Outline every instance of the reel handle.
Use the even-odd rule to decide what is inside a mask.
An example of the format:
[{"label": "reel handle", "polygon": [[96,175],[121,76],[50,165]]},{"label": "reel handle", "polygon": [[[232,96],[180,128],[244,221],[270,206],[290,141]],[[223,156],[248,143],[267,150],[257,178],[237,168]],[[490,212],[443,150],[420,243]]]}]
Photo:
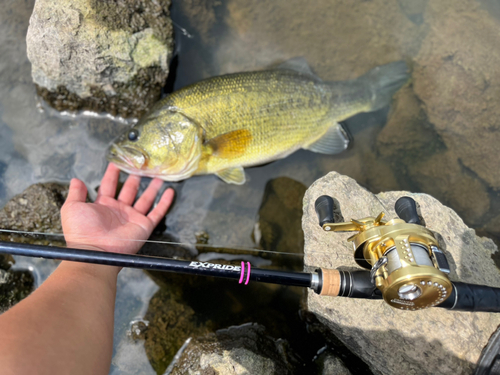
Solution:
[{"label": "reel handle", "polygon": [[421,225],[420,219],[417,212],[416,203],[411,197],[402,197],[397,200],[395,204],[395,210],[399,218],[410,224],[416,224]]},{"label": "reel handle", "polygon": [[321,227],[326,223],[334,223],[334,212],[333,214],[334,206],[334,201],[330,196],[324,195],[318,198],[315,202],[315,210],[317,214],[319,220],[319,224]]}]

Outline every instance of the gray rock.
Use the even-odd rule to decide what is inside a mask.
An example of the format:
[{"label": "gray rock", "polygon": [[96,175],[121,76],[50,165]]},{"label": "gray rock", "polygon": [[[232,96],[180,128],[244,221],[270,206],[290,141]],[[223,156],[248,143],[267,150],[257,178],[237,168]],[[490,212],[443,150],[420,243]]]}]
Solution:
[{"label": "gray rock", "polygon": [[241,326],[220,330],[198,338],[191,339],[171,368],[171,375],[190,374],[209,374],[230,375],[239,374],[243,375],[256,374],[294,374],[300,366],[301,366],[285,340],[276,340],[265,334],[265,328],[261,325],[249,323]]},{"label": "gray rock", "polygon": [[319,374],[324,375],[349,375],[353,374],[349,370],[340,359],[331,352],[327,351],[320,355],[317,361],[320,367]]},{"label": "gray rock", "polygon": [[[67,196],[68,190],[68,186],[55,183],[41,183],[30,186],[22,193],[12,198],[0,211],[0,229],[29,232],[37,232],[61,234],[62,230],[60,214],[60,210]],[[64,239],[61,237],[51,238],[44,236],[40,238],[36,235],[28,237],[20,234],[4,233],[0,232],[0,239],[19,242],[23,242],[59,245],[64,244]]]},{"label": "gray rock", "polygon": [[159,98],[168,73],[168,64],[172,54],[173,44],[172,25],[169,15],[170,0],[155,1],[151,0],[95,1],[62,1],[36,0],[27,35],[27,53],[32,65],[32,76],[37,88],[37,92],[51,105],[59,110],[79,110],[88,109],[99,112],[104,111],[125,117],[138,117]]},{"label": "gray rock", "polygon": [[[411,312],[396,310],[383,302],[342,298],[322,297],[310,291],[308,297],[308,307],[317,317],[322,324],[368,364],[375,373],[392,374],[469,374],[473,372],[477,361],[490,336],[500,323],[500,314],[456,312],[435,308]],[[467,227],[456,213],[428,195],[403,192],[387,192],[374,195],[357,184],[353,179],[333,172],[314,183],[307,191],[304,200],[303,228],[305,236],[305,266],[332,268],[342,267],[358,267],[353,258],[352,245],[345,240],[353,233],[326,233],[319,227],[313,204],[319,195],[327,194],[337,198],[345,220],[374,216],[385,211],[387,219],[395,217],[394,203],[400,196],[409,195],[417,201],[428,228],[441,235],[445,243],[445,251],[452,269],[450,279],[457,281],[500,287],[499,272],[491,257],[498,249],[491,239],[476,237],[474,230]]]}]

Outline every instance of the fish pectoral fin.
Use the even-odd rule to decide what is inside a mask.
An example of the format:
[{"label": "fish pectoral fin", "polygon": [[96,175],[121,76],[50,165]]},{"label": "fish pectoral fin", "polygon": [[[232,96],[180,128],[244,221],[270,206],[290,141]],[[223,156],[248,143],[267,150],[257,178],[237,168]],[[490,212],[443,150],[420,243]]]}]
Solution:
[{"label": "fish pectoral fin", "polygon": [[208,146],[212,149],[212,154],[220,158],[231,158],[235,157],[240,156],[244,154],[250,143],[253,138],[251,132],[247,129],[241,129],[229,132],[228,132],[211,139],[206,142]]},{"label": "fish pectoral fin", "polygon": [[303,148],[311,151],[324,154],[336,154],[341,152],[348,148],[350,141],[349,137],[347,133],[340,124],[334,122],[328,129],[324,135],[319,139],[313,143]]},{"label": "fish pectoral fin", "polygon": [[239,166],[241,167],[237,167],[224,169],[215,173],[215,174],[225,182],[231,184],[241,185],[245,183],[246,179],[245,177],[245,173],[243,167]]}]

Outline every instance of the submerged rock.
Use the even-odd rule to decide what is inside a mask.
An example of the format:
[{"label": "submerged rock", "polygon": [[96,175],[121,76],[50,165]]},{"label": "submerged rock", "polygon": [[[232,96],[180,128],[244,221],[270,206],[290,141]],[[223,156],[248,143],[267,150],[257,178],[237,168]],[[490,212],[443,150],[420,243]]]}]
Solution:
[{"label": "submerged rock", "polygon": [[[266,327],[269,336],[285,338],[302,357],[310,358],[322,346],[324,342],[312,342],[306,331],[305,326],[297,313],[300,301],[302,289],[261,283],[254,283],[245,288],[236,281],[219,278],[168,273],[152,272],[151,274],[161,288],[152,299],[144,318],[149,324],[144,336],[146,352],[152,365],[158,373],[163,373],[177,351],[189,337],[195,337],[223,328],[248,322],[256,322]],[[218,259],[216,263],[226,263]]]},{"label": "submerged rock", "polygon": [[208,332],[207,328],[199,323],[194,311],[191,307],[178,301],[176,290],[170,290],[165,288],[159,290],[151,300],[149,306],[145,319],[149,324],[143,335],[145,340],[145,351],[152,366],[158,374],[163,374],[177,351],[189,335],[199,336]]},{"label": "submerged rock", "polygon": [[[278,177],[267,182],[262,201],[258,214],[258,220],[254,228],[253,238],[256,243],[261,249],[287,253],[302,254],[303,252],[304,238],[301,226],[302,210],[302,202],[306,189],[303,184],[288,177]],[[303,263],[301,257],[295,257],[289,256],[280,258],[280,267],[291,269],[302,269]],[[269,254],[264,254],[264,256],[269,256]]]},{"label": "submerged rock", "polygon": [[[67,196],[68,190],[68,186],[55,183],[39,183],[29,187],[22,193],[12,198],[0,211],[0,229],[28,232],[36,232],[62,234],[62,230],[60,214],[60,210]],[[54,238],[51,242],[46,236],[39,238],[35,235],[28,236],[19,234],[0,232],[0,239],[21,242],[48,244],[63,244],[65,240],[61,237]]]},{"label": "submerged rock", "polygon": [[414,82],[415,92],[421,101],[429,119],[442,138],[448,149],[456,151],[459,161],[478,178],[496,190],[500,187],[500,175],[494,172],[500,164],[500,156],[497,146],[500,139],[498,118],[500,111],[497,101],[500,84],[500,78],[494,73],[500,61],[500,51],[498,47],[500,36],[497,32],[499,21],[493,14],[473,0],[459,0],[452,8],[447,1],[430,1],[425,11],[425,22],[431,26],[415,59]]},{"label": "submerged rock", "polygon": [[[309,291],[308,298],[308,307],[323,325],[369,365],[375,373],[394,374],[468,374],[473,373],[481,351],[500,322],[500,314],[456,312],[435,308],[411,312],[407,312],[394,309],[380,300],[376,301],[323,297]],[[489,239],[476,236],[474,230],[467,227],[456,213],[428,195],[403,192],[387,192],[374,195],[360,186],[351,178],[335,173],[331,173],[312,184],[306,193],[304,200],[304,216],[302,221],[305,237],[306,266],[333,268],[342,267],[358,267],[353,258],[352,245],[345,240],[353,233],[326,233],[319,227],[313,203],[320,195],[327,194],[337,198],[344,218],[361,218],[385,212],[387,218],[395,218],[394,203],[400,196],[407,195],[413,197],[418,203],[427,227],[441,235],[445,243],[445,252],[451,267],[450,280],[500,287],[499,272],[492,259],[492,255],[498,251],[496,245]]]},{"label": "submerged rock", "polygon": [[0,255],[0,313],[4,312],[30,294],[34,288],[34,279],[32,274],[28,271],[17,271],[11,269],[11,265],[13,261],[10,256]]},{"label": "submerged rock", "polygon": [[[144,318],[150,322],[145,337],[146,351],[152,365],[159,373],[163,372],[175,353],[188,338],[199,336],[201,330],[211,331],[248,322],[255,322],[266,327],[270,336],[285,338],[302,358],[312,358],[323,344],[323,340],[315,342],[310,338],[297,312],[304,297],[302,288],[260,283],[253,283],[247,286],[240,285],[237,281],[220,278],[152,272],[153,277],[163,289],[153,299]],[[196,236],[197,248],[202,251],[196,259],[223,264],[240,265],[241,260],[250,261],[253,267],[302,270],[302,257],[282,257],[272,254],[247,251],[243,252],[227,247],[204,248],[203,245],[211,245],[214,241],[209,231],[216,226],[228,227],[228,221],[238,222],[242,228],[228,232],[229,239],[216,238],[215,243],[240,243],[249,238],[252,227],[257,224],[258,230],[253,232],[256,242],[264,249],[301,254],[303,247],[303,233],[301,227],[302,201],[306,188],[300,183],[284,176],[267,182],[258,214],[258,224],[250,217],[251,225],[245,225],[246,218],[233,213],[228,219],[227,211],[208,211],[209,219],[198,214],[202,206],[211,202],[203,195],[177,192],[190,198],[186,202],[193,204],[183,208],[183,215],[177,214],[176,218],[168,217],[176,227],[182,227],[178,222],[184,220],[186,224],[184,228],[186,234],[194,227],[200,230],[191,234],[192,238]],[[248,197],[257,190],[247,185],[235,190],[213,178],[213,199],[221,199],[233,206],[248,205]],[[183,185],[203,183],[207,192],[211,187],[206,181],[194,179]],[[212,226],[207,231],[203,230],[205,222]],[[250,216],[247,210],[238,209],[245,215]]]},{"label": "submerged rock", "polygon": [[263,326],[256,324],[249,323],[241,326],[219,330],[204,336],[191,339],[171,368],[170,375],[191,374],[217,374],[221,375],[238,374],[244,375],[249,374],[296,374],[302,366],[286,341],[282,340],[277,340],[267,335]]},{"label": "submerged rock", "polygon": [[173,49],[173,36],[172,25],[169,15],[170,0],[155,1],[151,0],[99,1],[92,0],[60,1],[37,0],[31,17],[27,35],[27,53],[32,65],[32,76],[40,96],[56,109],[73,111],[87,109],[98,112],[104,111],[125,117],[139,117],[159,98],[168,74],[168,65]]},{"label": "submerged rock", "polygon": [[[33,185],[20,194],[11,199],[0,211],[0,229],[28,232],[51,233],[62,233],[60,214],[60,209],[66,198],[68,190],[67,186],[54,183],[43,183]],[[0,254],[0,312],[5,311],[27,296],[33,291],[35,282],[32,273],[27,270],[12,270],[11,265],[15,263],[11,256]],[[0,232],[0,240],[49,245],[63,245],[65,240],[61,237],[51,237]]]},{"label": "submerged rock", "polygon": [[269,181],[266,185],[262,201],[258,215],[258,221],[254,235],[255,241],[264,249],[271,249],[278,251],[299,253],[303,253],[303,235],[300,222],[302,215],[302,202],[306,189],[303,184],[288,177],[279,177]]}]

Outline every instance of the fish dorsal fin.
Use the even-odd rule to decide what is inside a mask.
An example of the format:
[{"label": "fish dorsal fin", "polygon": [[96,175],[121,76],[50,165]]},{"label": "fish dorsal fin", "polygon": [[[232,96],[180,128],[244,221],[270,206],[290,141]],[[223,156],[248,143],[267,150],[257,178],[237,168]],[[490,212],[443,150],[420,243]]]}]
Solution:
[{"label": "fish dorsal fin", "polygon": [[319,139],[313,143],[303,148],[315,152],[325,154],[335,154],[339,153],[343,151],[348,147],[349,143],[349,136],[339,123],[333,123],[328,129],[324,135]]},{"label": "fish dorsal fin", "polygon": [[316,80],[321,81],[321,79],[313,73],[309,65],[304,57],[295,57],[287,60],[276,67],[279,69],[283,69],[292,70],[298,72],[302,74],[307,75]]},{"label": "fish dorsal fin", "polygon": [[244,170],[242,166],[238,167],[224,169],[215,173],[215,174],[225,182],[229,184],[233,184],[240,185],[244,184],[246,180]]},{"label": "fish dorsal fin", "polygon": [[218,136],[211,139],[206,142],[212,151],[212,155],[216,156],[220,158],[230,158],[243,155],[247,149],[252,139],[252,135],[250,131],[246,129],[241,129],[233,131]]}]

